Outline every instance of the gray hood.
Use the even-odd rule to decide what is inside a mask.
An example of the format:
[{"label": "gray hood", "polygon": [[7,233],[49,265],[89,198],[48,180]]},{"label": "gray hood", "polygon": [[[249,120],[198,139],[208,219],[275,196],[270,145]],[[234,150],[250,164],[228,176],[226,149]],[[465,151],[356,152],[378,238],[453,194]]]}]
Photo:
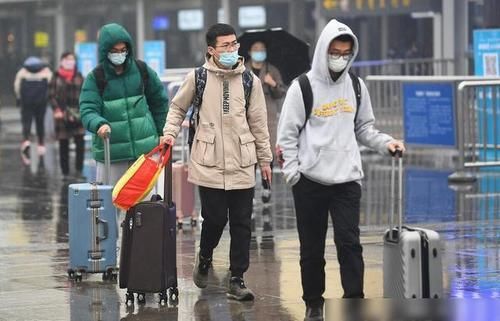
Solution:
[{"label": "gray hood", "polygon": [[354,41],[353,51],[353,55],[344,71],[337,81],[342,81],[345,76],[347,75],[348,71],[356,57],[359,50],[358,40],[350,28],[346,25],[336,20],[331,20],[325,27],[321,33],[317,42],[313,57],[311,70],[308,72],[308,76],[312,79],[316,79],[328,83],[332,82],[328,67],[328,49],[331,42],[336,38],[342,35],[350,35]]}]

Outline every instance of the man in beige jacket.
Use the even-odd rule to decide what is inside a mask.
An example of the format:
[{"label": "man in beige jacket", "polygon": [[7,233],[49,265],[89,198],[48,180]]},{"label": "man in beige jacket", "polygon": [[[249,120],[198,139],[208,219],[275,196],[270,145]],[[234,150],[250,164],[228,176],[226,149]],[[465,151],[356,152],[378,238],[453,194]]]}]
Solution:
[{"label": "man in beige jacket", "polygon": [[[199,252],[196,256],[193,278],[194,283],[201,288],[207,287],[208,272],[211,267],[213,250],[218,243],[229,218],[231,240],[230,249],[230,268],[231,275],[227,297],[238,300],[254,300],[254,294],[246,287],[242,277],[249,267],[249,251],[251,235],[251,219],[255,180],[255,164],[259,164],[263,178],[271,182],[271,171],[270,164],[272,158],[265,100],[260,80],[252,74],[252,86],[247,105],[242,77],[245,71],[244,61],[238,54],[239,45],[233,28],[226,24],[217,24],[210,27],[206,35],[207,49],[207,58],[203,67],[206,71],[204,90],[196,119],[196,130],[192,145],[191,160],[189,166],[189,181],[199,186],[203,220]],[[196,70],[188,75],[171,103],[164,131],[163,143],[174,144],[182,122],[196,95],[197,87],[195,74]]]}]

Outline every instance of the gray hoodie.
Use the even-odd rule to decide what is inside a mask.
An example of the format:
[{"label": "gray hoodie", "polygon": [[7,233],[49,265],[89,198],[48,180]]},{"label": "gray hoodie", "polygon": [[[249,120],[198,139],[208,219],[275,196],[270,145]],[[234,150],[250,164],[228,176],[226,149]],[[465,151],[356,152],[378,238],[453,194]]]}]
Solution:
[{"label": "gray hoodie", "polygon": [[[363,177],[361,159],[357,141],[366,146],[383,153],[388,153],[386,144],[394,138],[381,133],[373,127],[375,122],[368,90],[360,78],[361,92],[361,103],[355,125],[356,98],[348,71],[359,50],[358,40],[349,27],[335,20],[331,20],[323,30],[318,40],[314,54],[311,69],[307,74],[310,81],[313,94],[313,102],[311,115],[304,128],[300,131],[306,119],[304,104],[299,83],[295,80],[291,85],[287,93],[283,106],[278,126],[277,143],[282,149],[284,162],[282,171],[288,184],[293,185],[299,181],[301,173],[312,180],[325,185],[329,185],[353,181],[360,181]],[[328,64],[328,47],[333,39],[344,34],[349,34],[354,40],[353,57],[339,78],[335,82],[330,76]]]}]

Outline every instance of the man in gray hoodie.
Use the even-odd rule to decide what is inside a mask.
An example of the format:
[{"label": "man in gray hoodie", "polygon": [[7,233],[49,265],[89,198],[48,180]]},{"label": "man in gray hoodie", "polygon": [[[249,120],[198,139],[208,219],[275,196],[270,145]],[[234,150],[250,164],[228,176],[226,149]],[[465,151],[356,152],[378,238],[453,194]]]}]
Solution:
[{"label": "man in gray hoodie", "polygon": [[360,184],[363,174],[360,153],[357,142],[386,154],[397,149],[404,151],[403,143],[375,129],[373,112],[368,91],[362,80],[358,78],[360,97],[359,109],[354,87],[356,82],[350,78],[349,69],[359,50],[357,39],[349,27],[333,19],[324,28],[316,45],[311,70],[306,74],[312,93],[310,114],[306,115],[305,99],[298,81],[294,81],[287,92],[278,126],[277,144],[282,154],[282,171],[288,184],[292,185],[300,244],[300,259],[303,293],[303,299],[306,304],[306,320],[323,320],[323,295],[325,287],[324,254],[329,212],[332,218],[344,298],[364,298],[363,283],[364,266],[359,235],[359,227],[361,188]]}]

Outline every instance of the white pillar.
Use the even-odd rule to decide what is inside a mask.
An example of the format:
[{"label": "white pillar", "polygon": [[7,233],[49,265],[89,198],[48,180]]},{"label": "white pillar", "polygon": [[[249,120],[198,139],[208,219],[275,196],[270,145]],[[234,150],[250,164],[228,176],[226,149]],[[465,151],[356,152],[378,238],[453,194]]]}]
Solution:
[{"label": "white pillar", "polygon": [[433,16],[433,58],[436,59],[442,59],[443,57],[443,39],[442,16],[441,14],[436,12]]},{"label": "white pillar", "polygon": [[[455,0],[442,0],[442,57],[446,59],[455,59],[455,39],[456,35],[455,24]],[[449,70],[450,74],[454,73],[453,65],[451,65],[452,70]]]},{"label": "white pillar", "polygon": [[456,0],[455,3],[454,14],[455,18],[454,25],[455,49],[455,73],[458,75],[468,75],[468,58],[467,60],[468,43],[469,39],[468,34],[468,0]]},{"label": "white pillar", "polygon": [[323,30],[327,23],[327,19],[323,16],[322,12],[325,10],[323,6],[323,0],[316,0],[315,7],[316,31],[316,40],[318,39],[321,32]]},{"label": "white pillar", "polygon": [[232,23],[231,18],[231,5],[229,0],[222,0],[222,7],[224,14],[224,20],[223,22],[227,24],[231,24]]},{"label": "white pillar", "polygon": [[145,21],[144,17],[145,13],[144,6],[144,0],[137,0],[136,7],[136,31],[137,35],[136,38],[136,50],[137,58],[142,59],[144,59],[144,53],[145,29]]},{"label": "white pillar", "polygon": [[56,11],[54,16],[55,20],[55,52],[54,63],[57,63],[62,53],[66,50],[65,35],[65,25],[64,10],[64,6],[63,1],[60,1],[57,6]]}]

